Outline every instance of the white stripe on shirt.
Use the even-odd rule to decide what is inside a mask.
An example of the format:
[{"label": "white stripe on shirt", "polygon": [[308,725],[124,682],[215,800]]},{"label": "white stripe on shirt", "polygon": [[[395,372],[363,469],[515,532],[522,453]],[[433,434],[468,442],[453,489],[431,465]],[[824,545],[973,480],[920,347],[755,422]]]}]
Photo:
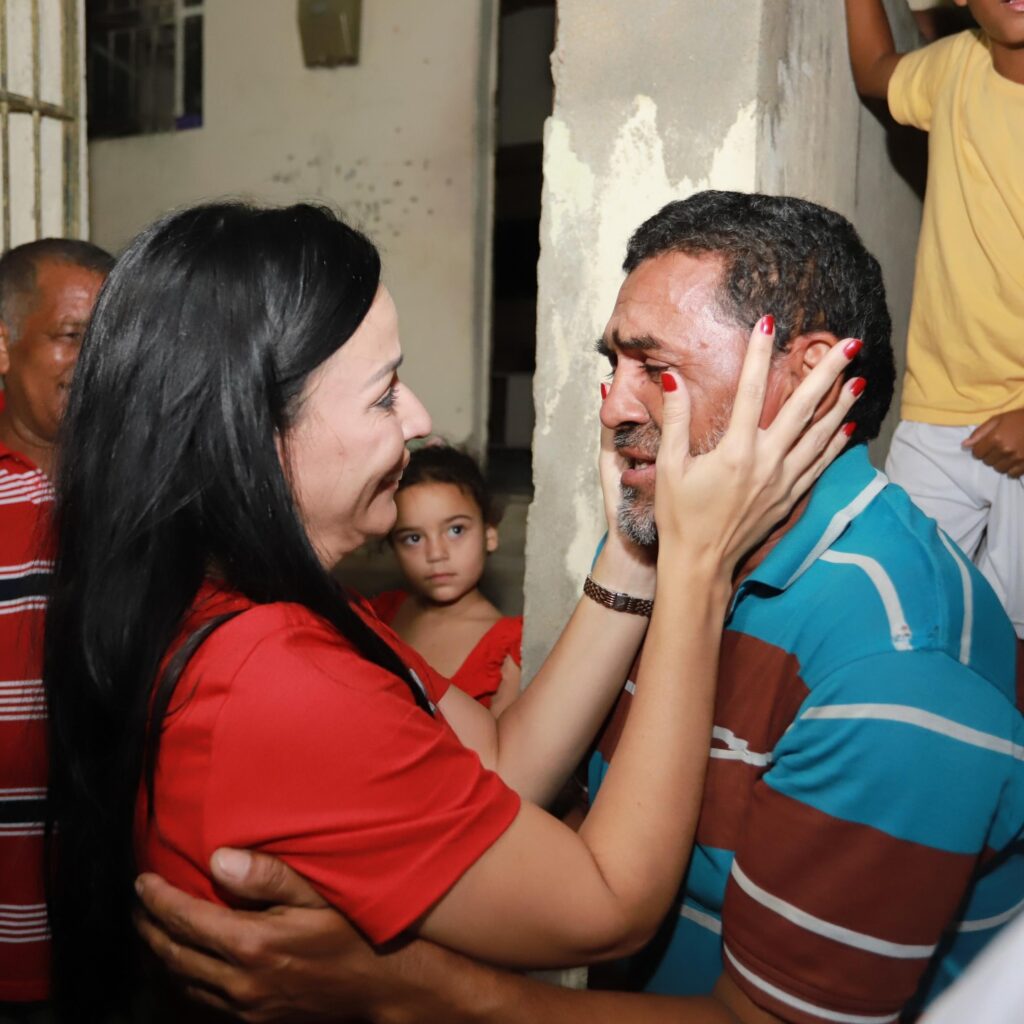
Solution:
[{"label": "white stripe on shirt", "polygon": [[913,706],[875,703],[832,705],[809,708],[801,714],[800,719],[875,720],[896,722],[922,728],[934,733],[977,747],[1024,761],[1024,749],[1007,739],[966,726],[958,722]]},{"label": "white stripe on shirt", "polygon": [[853,930],[819,918],[771,894],[754,883],[742,870],[738,861],[734,860],[731,872],[733,878],[744,892],[758,903],[800,928],[844,945],[888,958],[908,960],[929,958],[936,949],[936,944],[924,945],[897,943]]},{"label": "white stripe on shirt", "polygon": [[835,1024],[889,1024],[898,1020],[900,1012],[882,1016],[855,1014],[849,1014],[828,1010],[792,995],[756,975],[737,960],[727,946],[723,943],[723,951],[736,970],[749,982],[770,996],[787,1005]]}]

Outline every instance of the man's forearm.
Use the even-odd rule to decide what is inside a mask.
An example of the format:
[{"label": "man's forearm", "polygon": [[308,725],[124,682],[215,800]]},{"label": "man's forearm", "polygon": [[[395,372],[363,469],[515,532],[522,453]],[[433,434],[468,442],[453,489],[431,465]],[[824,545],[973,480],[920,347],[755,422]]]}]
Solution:
[{"label": "man's forearm", "polygon": [[561,988],[525,976],[485,966],[422,941],[404,951],[394,967],[403,974],[388,1005],[380,1005],[374,1016],[374,1024],[433,1024],[440,1019],[449,1024],[535,1024],[554,1020],[562,1024],[666,1024],[739,1024],[740,1019],[715,997],[692,997],[678,998],[629,993],[583,991]]}]

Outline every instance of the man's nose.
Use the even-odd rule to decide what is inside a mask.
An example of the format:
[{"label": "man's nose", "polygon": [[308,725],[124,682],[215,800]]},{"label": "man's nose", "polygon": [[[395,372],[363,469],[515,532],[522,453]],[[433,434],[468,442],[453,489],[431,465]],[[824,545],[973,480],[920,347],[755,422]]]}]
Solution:
[{"label": "man's nose", "polygon": [[636,389],[634,382],[627,380],[616,374],[613,378],[607,396],[602,403],[600,418],[603,425],[612,429],[628,424],[642,424],[649,421],[650,416]]}]

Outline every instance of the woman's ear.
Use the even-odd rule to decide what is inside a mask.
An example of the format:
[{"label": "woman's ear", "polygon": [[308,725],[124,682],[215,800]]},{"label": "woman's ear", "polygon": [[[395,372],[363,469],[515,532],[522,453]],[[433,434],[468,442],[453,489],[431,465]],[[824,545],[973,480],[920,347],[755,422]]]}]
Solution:
[{"label": "woman's ear", "polygon": [[495,552],[498,548],[499,542],[498,528],[494,525],[485,525],[485,549],[488,554]]}]

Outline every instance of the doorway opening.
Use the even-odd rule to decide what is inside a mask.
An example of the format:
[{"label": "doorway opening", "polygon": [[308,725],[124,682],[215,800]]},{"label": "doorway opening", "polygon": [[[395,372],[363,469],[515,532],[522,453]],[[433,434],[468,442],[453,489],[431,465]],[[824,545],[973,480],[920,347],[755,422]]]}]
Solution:
[{"label": "doorway opening", "polygon": [[498,73],[496,131],[488,437],[488,475],[495,490],[512,496],[532,494],[533,377],[536,360],[537,279],[542,181],[542,143],[544,122],[553,108],[553,85],[549,58],[554,47],[556,16],[555,0],[501,0],[498,36]]}]

